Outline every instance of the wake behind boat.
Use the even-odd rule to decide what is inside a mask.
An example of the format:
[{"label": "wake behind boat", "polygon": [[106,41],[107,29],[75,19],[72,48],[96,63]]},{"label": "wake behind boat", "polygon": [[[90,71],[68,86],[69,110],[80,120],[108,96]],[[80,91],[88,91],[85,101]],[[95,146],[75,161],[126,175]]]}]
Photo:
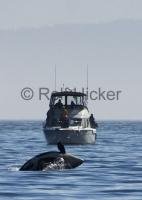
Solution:
[{"label": "wake behind boat", "polygon": [[50,108],[48,112],[47,113],[47,118],[43,128],[46,140],[47,140],[48,144],[56,144],[60,141],[64,144],[94,144],[96,139],[96,130],[97,124],[92,114],[90,115],[89,111],[87,107],[86,96],[86,94],[78,92],[53,92],[51,96],[50,103]]}]

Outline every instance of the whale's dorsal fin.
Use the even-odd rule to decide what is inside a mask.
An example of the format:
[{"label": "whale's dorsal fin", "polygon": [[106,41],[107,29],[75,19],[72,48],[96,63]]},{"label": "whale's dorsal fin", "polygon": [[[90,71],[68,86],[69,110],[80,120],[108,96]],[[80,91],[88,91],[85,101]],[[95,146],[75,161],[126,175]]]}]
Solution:
[{"label": "whale's dorsal fin", "polygon": [[60,153],[65,154],[66,154],[66,151],[64,145],[60,142],[58,142],[57,144],[58,150],[59,148]]}]

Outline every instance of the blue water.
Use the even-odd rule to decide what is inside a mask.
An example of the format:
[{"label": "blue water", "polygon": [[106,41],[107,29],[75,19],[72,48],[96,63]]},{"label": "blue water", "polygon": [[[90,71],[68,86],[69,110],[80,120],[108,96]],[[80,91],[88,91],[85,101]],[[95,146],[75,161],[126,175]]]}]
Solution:
[{"label": "blue water", "polygon": [[56,146],[47,145],[42,132],[42,122],[34,121],[1,121],[0,124],[0,199],[7,200],[11,199],[14,200],[29,200],[33,199],[38,200],[65,200],[80,199],[119,200],[142,200],[142,122],[127,122],[123,121],[119,122],[100,122],[97,137],[97,141],[95,145],[79,146],[66,146],[67,151],[85,160],[85,163],[76,169],[56,171],[40,172],[24,172],[18,171],[19,167],[23,164],[30,158],[40,153],[47,151],[56,150]]}]

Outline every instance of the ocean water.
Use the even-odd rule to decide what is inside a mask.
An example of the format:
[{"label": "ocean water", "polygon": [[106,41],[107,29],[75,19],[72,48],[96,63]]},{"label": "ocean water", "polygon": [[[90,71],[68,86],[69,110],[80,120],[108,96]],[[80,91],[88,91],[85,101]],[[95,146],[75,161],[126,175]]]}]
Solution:
[{"label": "ocean water", "polygon": [[47,145],[42,130],[42,122],[38,121],[1,121],[0,124],[0,199],[7,200],[11,199],[14,200],[61,200],[84,199],[101,200],[142,200],[142,122],[111,121],[105,122],[100,122],[97,132],[97,141],[95,145],[77,146],[66,146],[67,152],[71,153],[85,160],[84,164],[77,168],[76,169],[44,172],[22,172],[18,170],[20,166],[24,164],[28,159],[40,153],[58,149],[53,145]]}]

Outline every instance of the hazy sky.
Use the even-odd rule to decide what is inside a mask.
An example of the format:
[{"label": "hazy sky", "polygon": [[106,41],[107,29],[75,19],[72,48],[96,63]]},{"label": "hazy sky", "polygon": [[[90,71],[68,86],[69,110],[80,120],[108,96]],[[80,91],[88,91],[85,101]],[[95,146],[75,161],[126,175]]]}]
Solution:
[{"label": "hazy sky", "polygon": [[[119,101],[105,101],[90,102],[90,108],[93,113],[95,111],[97,119],[138,119],[142,120],[141,104],[142,100],[141,88],[142,82],[141,76],[142,72],[142,21],[142,0],[50,0],[0,0],[0,90],[1,94],[0,103],[0,119],[44,119],[48,108],[48,102],[44,99],[39,102],[39,87],[48,87],[54,90],[54,66],[57,65],[58,77],[58,89],[65,83],[66,86],[80,88],[86,85],[86,65],[89,64],[89,79],[90,89],[97,89],[100,87],[105,90],[122,90],[122,94]],[[23,101],[20,95],[21,89],[28,86],[32,88],[35,93],[33,101]],[[54,24],[66,24],[63,26],[58,26]],[[36,29],[26,29],[26,28],[38,27]],[[108,23],[116,20],[120,22]],[[101,23],[101,25],[94,25],[97,23]],[[9,29],[6,31],[1,31],[4,29]],[[89,26],[86,24],[94,24]],[[81,26],[78,24],[85,24]]]},{"label": "hazy sky", "polygon": [[24,27],[29,27],[33,26],[36,27],[43,26],[49,24],[74,23],[95,23],[104,22],[121,19],[142,19],[142,0],[0,0],[0,28],[2,29]]}]

